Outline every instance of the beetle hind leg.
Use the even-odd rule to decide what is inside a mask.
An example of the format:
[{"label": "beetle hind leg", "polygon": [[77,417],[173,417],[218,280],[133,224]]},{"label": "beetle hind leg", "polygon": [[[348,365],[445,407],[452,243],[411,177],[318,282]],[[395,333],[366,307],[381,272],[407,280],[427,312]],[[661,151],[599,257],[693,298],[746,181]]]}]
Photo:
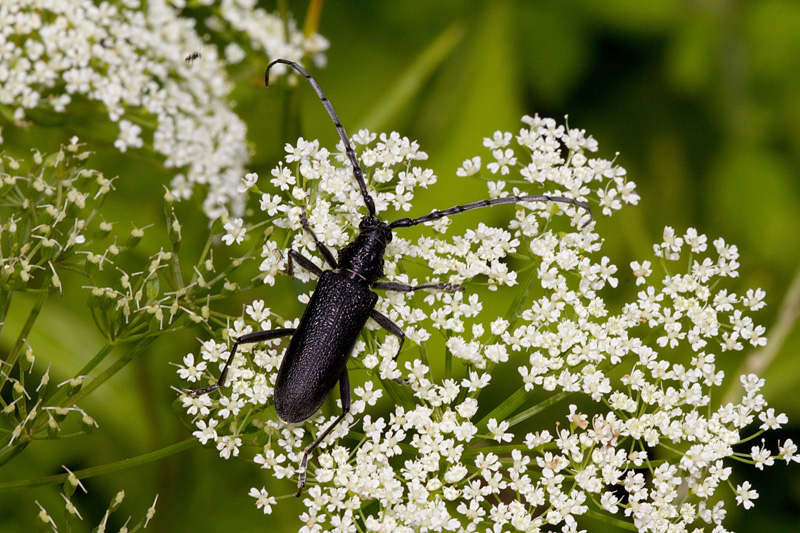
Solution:
[{"label": "beetle hind leg", "polygon": [[342,414],[333,422],[310,444],[305,448],[301,462],[298,477],[298,493],[294,496],[299,497],[305,485],[307,465],[310,453],[320,445],[320,444],[335,427],[340,424],[345,417],[349,413],[351,406],[351,398],[349,378],[346,367],[340,376],[339,381],[340,396],[343,410]]},{"label": "beetle hind leg", "polygon": [[295,328],[279,328],[277,329],[250,333],[241,336],[236,339],[218,380],[215,384],[209,386],[201,389],[180,389],[181,391],[194,397],[213,392],[224,385],[229,368],[232,363],[239,345],[256,343],[292,335],[296,332]]}]

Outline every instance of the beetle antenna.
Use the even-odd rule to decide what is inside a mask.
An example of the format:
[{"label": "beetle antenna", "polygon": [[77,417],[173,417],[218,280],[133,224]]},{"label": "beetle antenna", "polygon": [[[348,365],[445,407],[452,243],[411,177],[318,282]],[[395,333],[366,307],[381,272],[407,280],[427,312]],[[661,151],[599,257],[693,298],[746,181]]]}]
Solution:
[{"label": "beetle antenna", "polygon": [[348,136],[337,115],[332,105],[314,78],[299,64],[295,62],[283,59],[276,59],[269,64],[265,73],[265,86],[269,87],[269,71],[275,64],[280,63],[290,66],[306,78],[313,89],[320,99],[323,105],[333,121],[336,129],[344,145],[346,153],[353,167],[354,176],[359,186],[367,208],[371,217],[376,215],[374,199],[369,195],[366,187],[364,176],[355,153],[350,144]]},{"label": "beetle antenna", "polygon": [[525,202],[552,202],[569,204],[584,209],[589,215],[589,220],[581,225],[581,229],[587,226],[593,219],[593,214],[589,205],[571,198],[557,196],[539,195],[517,195],[488,200],[482,200],[462,205],[439,211],[434,211],[421,217],[413,219],[407,218],[398,219],[390,223],[389,227],[393,229],[400,227],[410,227],[418,224],[437,220],[447,216],[458,214],[463,212],[469,210],[503,204]]}]

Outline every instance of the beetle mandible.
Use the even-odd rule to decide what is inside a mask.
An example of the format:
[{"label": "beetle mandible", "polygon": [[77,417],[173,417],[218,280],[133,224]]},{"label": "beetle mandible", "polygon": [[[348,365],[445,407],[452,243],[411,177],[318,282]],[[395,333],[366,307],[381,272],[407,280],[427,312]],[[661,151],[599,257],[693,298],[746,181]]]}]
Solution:
[{"label": "beetle mandible", "polygon": [[317,249],[331,269],[324,271],[293,248],[288,251],[287,272],[291,275],[294,261],[320,279],[297,327],[255,332],[237,337],[216,384],[200,389],[182,391],[194,396],[209,393],[224,385],[227,373],[239,346],[292,336],[277,375],[274,390],[274,403],[278,416],[283,422],[297,424],[309,419],[322,405],[338,381],[343,412],[305,448],[298,475],[298,496],[305,485],[307,463],[310,454],[345,417],[351,408],[350,387],[346,364],[357,340],[369,317],[400,340],[394,360],[398,357],[405,338],[403,330],[386,316],[374,309],[379,296],[372,289],[407,292],[425,289],[455,291],[463,288],[446,283],[431,283],[414,286],[394,281],[379,281],[383,276],[383,258],[386,246],[392,241],[392,229],[409,227],[473,209],[517,202],[556,202],[574,205],[587,211],[591,222],[592,213],[588,204],[566,197],[539,195],[518,195],[478,201],[427,214],[417,218],[403,218],[387,223],[377,218],[375,204],[367,189],[363,173],[345,130],[331,104],[315,80],[297,62],[277,58],[267,66],[264,84],[269,85],[269,71],[276,64],[281,63],[293,68],[307,79],[333,121],[344,147],[367,210],[360,222],[358,235],[335,255],[312,231],[303,210],[301,221],[303,229],[313,238]]}]

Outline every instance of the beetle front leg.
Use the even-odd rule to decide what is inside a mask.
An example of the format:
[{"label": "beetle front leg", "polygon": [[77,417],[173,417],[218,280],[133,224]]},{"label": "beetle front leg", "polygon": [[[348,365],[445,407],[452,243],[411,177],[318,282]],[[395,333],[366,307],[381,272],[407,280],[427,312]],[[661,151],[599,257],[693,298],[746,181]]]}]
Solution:
[{"label": "beetle front leg", "polygon": [[235,341],[230,354],[224,366],[217,383],[201,389],[179,389],[183,392],[195,397],[212,392],[216,390],[224,385],[228,370],[233,360],[239,345],[257,343],[295,334],[295,328],[280,328],[274,330],[255,332],[240,336]]},{"label": "beetle front leg", "polygon": [[337,425],[343,420],[350,410],[351,406],[351,398],[349,377],[345,367],[339,379],[340,396],[343,410],[342,414],[333,422],[310,444],[305,448],[302,460],[300,466],[300,471],[298,475],[298,493],[294,496],[299,497],[305,485],[307,464],[310,453],[314,450]]},{"label": "beetle front leg", "polygon": [[318,239],[315,233],[309,225],[306,213],[305,206],[303,206],[301,218],[301,224],[304,230],[310,234],[313,239],[318,250],[329,265],[334,269],[338,268],[338,264],[331,250],[322,242]]},{"label": "beetle front leg", "polygon": [[294,249],[290,249],[288,253],[287,268],[287,274],[292,277],[293,273],[293,261],[295,261],[306,270],[319,277],[322,275],[323,271],[309,259]]},{"label": "beetle front leg", "polygon": [[[401,328],[386,316],[375,310],[371,311],[371,318],[377,322],[377,323],[391,334],[399,338],[399,346],[397,352],[393,358],[393,361],[397,361],[405,339],[405,334]],[[407,385],[409,381],[403,378],[395,378],[396,382],[403,385]]]}]

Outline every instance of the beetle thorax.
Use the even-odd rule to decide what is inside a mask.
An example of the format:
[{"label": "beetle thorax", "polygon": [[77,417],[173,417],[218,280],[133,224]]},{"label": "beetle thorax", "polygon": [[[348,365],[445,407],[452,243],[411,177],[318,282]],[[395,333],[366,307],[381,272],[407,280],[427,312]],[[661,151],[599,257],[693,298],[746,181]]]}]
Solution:
[{"label": "beetle thorax", "polygon": [[359,225],[359,233],[355,239],[338,252],[339,271],[349,272],[370,285],[383,277],[383,258],[386,246],[392,239],[392,234],[388,224],[372,216],[364,216]]}]

